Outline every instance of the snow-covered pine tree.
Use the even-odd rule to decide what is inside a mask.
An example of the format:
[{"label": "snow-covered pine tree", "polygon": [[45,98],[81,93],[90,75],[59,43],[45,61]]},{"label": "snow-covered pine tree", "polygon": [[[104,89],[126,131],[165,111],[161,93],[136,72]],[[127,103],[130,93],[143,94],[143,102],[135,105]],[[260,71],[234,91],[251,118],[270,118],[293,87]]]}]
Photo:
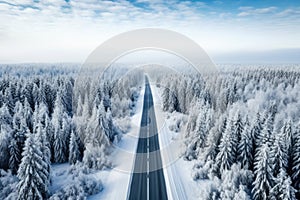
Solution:
[{"label": "snow-covered pine tree", "polygon": [[46,121],[49,121],[49,117],[48,108],[42,101],[39,105],[38,111],[39,109],[38,116],[38,121],[41,122],[41,123],[43,126],[44,129],[46,125]]},{"label": "snow-covered pine tree", "polygon": [[169,109],[169,104],[170,90],[170,86],[169,84],[164,88],[163,92],[162,97],[163,104],[162,102],[163,110],[164,111],[168,111]]},{"label": "snow-covered pine tree", "polygon": [[58,88],[52,88],[50,84],[52,84],[47,82],[44,85],[43,89],[44,91],[43,93],[45,94],[46,100],[45,104],[47,105],[50,116],[53,113],[55,101],[56,93],[56,89]]},{"label": "snow-covered pine tree", "polygon": [[15,106],[15,102],[11,93],[11,91],[8,87],[5,91],[5,94],[4,94],[6,101],[5,99],[5,104],[7,107],[10,114],[11,115],[13,115],[14,108]]},{"label": "snow-covered pine tree", "polygon": [[35,108],[33,113],[32,122],[32,128],[33,126],[32,132],[35,133],[36,131],[37,126],[39,122],[39,108],[38,104],[35,104]]},{"label": "snow-covered pine tree", "polygon": [[[236,144],[238,144],[241,138],[241,135],[243,131],[244,127],[242,118],[239,110],[238,110],[235,115],[234,117],[233,132],[233,139],[234,139]],[[237,154],[237,147],[232,147],[234,148],[236,148],[232,150],[234,150]]]},{"label": "snow-covered pine tree", "polygon": [[202,104],[201,105],[200,111],[196,120],[194,131],[191,133],[187,139],[187,147],[186,151],[185,156],[188,160],[194,159],[198,159],[197,158],[201,149],[204,148],[207,139],[208,131],[207,122],[208,108],[206,105]]},{"label": "snow-covered pine tree", "polygon": [[253,150],[253,146],[252,142],[253,142],[251,133],[249,121],[247,116],[245,121],[243,130],[241,134],[241,139],[238,145],[238,160],[241,164],[241,167],[245,169],[251,169],[253,164],[253,159],[252,154]]},{"label": "snow-covered pine tree", "polygon": [[26,97],[24,103],[23,107],[23,111],[24,117],[26,124],[26,125],[31,131],[33,130],[32,119],[32,110],[28,101]]},{"label": "snow-covered pine tree", "polygon": [[109,140],[107,136],[105,135],[102,122],[102,117],[105,117],[105,113],[104,106],[100,104],[98,110],[96,106],[94,106],[93,110],[92,115],[89,120],[88,123],[86,130],[86,135],[84,143],[85,145],[85,149],[83,159],[84,164],[89,168],[102,169],[103,167],[108,165],[106,155],[105,149],[109,144]]},{"label": "snow-covered pine tree", "polygon": [[9,141],[11,140],[12,134],[11,121],[11,117],[7,107],[5,103],[0,109],[0,153],[0,168],[5,169],[7,169],[9,166]]},{"label": "snow-covered pine tree", "polygon": [[261,118],[259,113],[257,113],[254,122],[252,124],[251,131],[253,148],[252,155],[253,159],[255,156],[256,152],[261,145],[262,139],[262,133],[261,133],[263,128],[262,125]]},{"label": "snow-covered pine tree", "polygon": [[252,188],[253,198],[256,200],[264,200],[268,199],[269,193],[272,188],[273,184],[273,179],[272,162],[270,157],[270,153],[269,144],[267,143],[263,143],[259,148],[255,157],[254,166],[254,171],[255,179],[253,183],[253,190]]},{"label": "snow-covered pine tree", "polygon": [[53,161],[58,163],[62,163],[66,161],[67,159],[66,153],[65,151],[66,145],[65,147],[66,143],[64,136],[63,129],[61,128],[57,128],[57,126],[54,132],[54,141],[53,145],[54,149],[53,154]]},{"label": "snow-covered pine tree", "polygon": [[20,157],[21,153],[18,144],[15,138],[12,138],[8,147],[9,149],[9,169],[11,169],[13,174],[16,174],[20,163],[21,155]]},{"label": "snow-covered pine tree", "polygon": [[274,142],[271,146],[270,144],[270,156],[272,161],[272,165],[273,175],[274,177],[278,177],[277,176],[281,170],[287,171],[288,163],[287,145],[286,145],[284,136],[282,132],[272,137],[275,137]]},{"label": "snow-covered pine tree", "polygon": [[106,114],[106,123],[105,130],[104,130],[106,135],[107,135],[110,141],[112,142],[114,141],[115,133],[113,121],[112,114],[110,108],[108,108]]},{"label": "snow-covered pine tree", "polygon": [[207,141],[208,145],[205,151],[205,160],[215,160],[216,157],[219,152],[218,146],[220,145],[221,138],[225,130],[226,130],[227,118],[222,116],[217,122],[215,126],[213,127],[209,133]]},{"label": "snow-covered pine tree", "polygon": [[9,163],[9,167],[12,171],[13,174],[15,174],[21,161],[21,153],[23,149],[25,141],[25,134],[27,130],[26,122],[24,118],[23,108],[22,104],[18,101],[17,100],[16,105],[14,110],[13,123],[12,138],[9,146],[10,156]]},{"label": "snow-covered pine tree", "polygon": [[296,190],[293,188],[291,179],[287,174],[284,169],[280,169],[280,171],[275,179],[275,185],[271,190],[268,199],[273,200],[295,200],[297,199],[295,195]]},{"label": "snow-covered pine tree", "polygon": [[[39,93],[38,100],[38,101],[41,105],[41,103],[47,106],[47,96],[45,92],[45,88],[44,90],[45,85],[43,80],[40,81],[42,81],[39,88],[38,95]],[[48,111],[48,106],[47,109]]]},{"label": "snow-covered pine tree", "polygon": [[[294,139],[293,152],[291,156],[293,160],[292,165],[292,175],[293,185],[295,189],[300,190],[300,123],[296,126],[294,134]],[[298,193],[299,197],[300,197],[299,191]]]},{"label": "snow-covered pine tree", "polygon": [[187,113],[186,101],[187,85],[186,79],[185,79],[181,81],[179,87],[178,95],[178,99],[180,107],[180,111],[183,113]]},{"label": "snow-covered pine tree", "polygon": [[218,176],[222,174],[224,170],[229,170],[231,166],[236,160],[236,148],[237,144],[233,134],[233,131],[234,121],[229,119],[228,123],[227,124],[226,129],[221,139],[221,141],[219,147],[219,153],[217,154],[216,161],[216,168],[215,170]]},{"label": "snow-covered pine tree", "polygon": [[272,138],[273,124],[274,119],[273,118],[270,114],[265,121],[264,125],[263,123],[263,128],[261,134],[261,145],[267,143],[269,146],[272,141]]},{"label": "snow-covered pine tree", "polygon": [[178,98],[178,94],[177,87],[175,83],[171,84],[169,92],[169,101],[168,103],[169,107],[168,111],[172,113],[173,112],[175,111],[180,112],[180,108]]},{"label": "snow-covered pine tree", "polygon": [[284,146],[286,153],[285,161],[287,162],[286,165],[286,172],[290,175],[292,175],[292,167],[293,159],[291,155],[293,154],[292,150],[293,152],[292,146],[295,139],[294,138],[292,128],[292,124],[291,120],[287,120],[289,121],[286,121],[280,131],[281,136],[283,141],[282,142],[285,147]]},{"label": "snow-covered pine tree", "polygon": [[62,89],[63,89],[62,101],[66,110],[67,114],[70,116],[72,116],[72,105],[73,89],[72,82],[70,81],[72,81],[70,78],[69,80],[65,80],[65,82]]},{"label": "snow-covered pine tree", "polygon": [[62,104],[61,99],[58,95],[55,104],[55,106],[52,118],[52,122],[54,130],[53,137],[53,161],[56,162],[60,163],[68,161],[67,160],[67,143],[68,145],[67,138],[69,129],[66,125],[66,123],[68,123],[67,115],[64,111],[64,108]]},{"label": "snow-covered pine tree", "polygon": [[70,164],[74,164],[78,161],[80,161],[81,157],[80,150],[79,152],[79,147],[78,142],[77,144],[78,139],[74,131],[72,131],[71,134],[69,146],[69,162]]},{"label": "snow-covered pine tree", "polygon": [[48,188],[50,178],[51,166],[51,160],[50,162],[51,157],[51,153],[50,148],[49,139],[47,136],[46,130],[47,129],[43,128],[43,124],[40,121],[37,126],[36,132],[35,134],[37,142],[41,145],[40,148],[40,149],[42,153],[42,159],[47,166],[47,174],[45,174],[47,177],[48,182],[45,182],[45,183]]},{"label": "snow-covered pine tree", "polygon": [[35,135],[28,132],[23,153],[22,154],[23,157],[19,168],[18,173],[19,182],[17,187],[18,193],[18,200],[25,200],[23,199],[29,200],[44,199],[48,196],[47,184],[49,181],[48,176],[47,178],[48,170],[47,172],[48,165],[43,159],[43,154],[41,150],[41,143],[35,139]]},{"label": "snow-covered pine tree", "polygon": [[9,109],[7,105],[8,104],[4,104],[0,109],[0,124],[2,125],[6,125],[11,126],[12,124],[12,117],[9,111]]},{"label": "snow-covered pine tree", "polygon": [[37,85],[35,84],[34,84],[32,92],[33,100],[36,108],[36,104],[37,105],[40,103],[39,99],[40,101],[39,97],[40,99],[39,89]]}]

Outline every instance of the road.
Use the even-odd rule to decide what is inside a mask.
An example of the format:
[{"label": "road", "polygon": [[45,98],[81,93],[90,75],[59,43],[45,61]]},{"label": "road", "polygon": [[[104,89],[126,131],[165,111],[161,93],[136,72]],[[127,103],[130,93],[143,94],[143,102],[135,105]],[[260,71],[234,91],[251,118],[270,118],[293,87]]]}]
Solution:
[{"label": "road", "polygon": [[145,79],[145,89],[143,109],[141,124],[138,143],[137,150],[135,157],[134,170],[131,178],[131,182],[129,190],[128,199],[131,200],[164,200],[168,199],[167,196],[165,181],[162,166],[162,162],[158,138],[158,134],[156,121],[153,103],[153,99],[151,89],[149,83],[148,76]]}]

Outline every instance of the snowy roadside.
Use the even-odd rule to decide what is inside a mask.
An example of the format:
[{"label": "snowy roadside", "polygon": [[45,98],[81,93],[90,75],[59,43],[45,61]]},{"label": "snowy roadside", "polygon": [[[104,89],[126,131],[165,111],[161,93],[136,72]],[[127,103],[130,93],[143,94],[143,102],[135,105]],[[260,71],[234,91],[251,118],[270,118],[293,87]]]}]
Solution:
[{"label": "snowy roadside", "polygon": [[110,156],[110,160],[112,161],[114,168],[100,171],[94,175],[96,178],[102,181],[104,187],[103,191],[97,194],[88,197],[89,200],[96,200],[100,199],[111,200],[119,199],[117,200],[126,199],[131,176],[131,172],[133,168],[136,149],[139,135],[139,131],[142,113],[143,104],[144,88],[142,88],[136,105],[136,111],[134,115],[130,118],[131,124],[131,128],[129,132],[123,135],[119,143],[115,144],[115,148],[114,152]]},{"label": "snowy roadside", "polygon": [[167,191],[169,199],[177,200],[188,199],[199,199],[200,195],[200,188],[205,187],[205,183],[200,184],[193,180],[191,175],[192,169],[195,163],[192,161],[186,161],[179,157],[181,152],[181,148],[177,148],[180,143],[181,137],[181,133],[170,131],[169,126],[170,124],[174,124],[174,120],[180,118],[182,114],[178,113],[172,113],[172,117],[168,117],[168,114],[162,111],[161,100],[161,89],[155,86],[157,85],[151,84],[155,111],[157,123],[159,139],[163,165],[164,166],[163,170],[166,182]]}]

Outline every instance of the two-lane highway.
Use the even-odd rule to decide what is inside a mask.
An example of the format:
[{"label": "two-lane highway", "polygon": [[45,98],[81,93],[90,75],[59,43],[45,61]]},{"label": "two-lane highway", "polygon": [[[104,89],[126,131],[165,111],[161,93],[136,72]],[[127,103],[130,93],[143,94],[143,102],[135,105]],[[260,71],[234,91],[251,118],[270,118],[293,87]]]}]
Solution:
[{"label": "two-lane highway", "polygon": [[143,109],[139,138],[132,177],[130,186],[129,190],[128,200],[167,200],[167,195],[165,181],[162,167],[162,162],[158,138],[158,134],[156,121],[153,103],[153,99],[151,89],[149,83],[148,77],[145,77],[145,89]]}]

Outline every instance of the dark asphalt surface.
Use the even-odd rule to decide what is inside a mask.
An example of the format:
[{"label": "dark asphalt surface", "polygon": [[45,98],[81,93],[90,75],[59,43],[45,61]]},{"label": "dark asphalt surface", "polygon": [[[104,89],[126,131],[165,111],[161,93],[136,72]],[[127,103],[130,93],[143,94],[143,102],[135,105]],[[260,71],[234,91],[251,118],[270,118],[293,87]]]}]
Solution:
[{"label": "dark asphalt surface", "polygon": [[158,134],[153,102],[152,94],[148,79],[146,76],[145,85],[145,89],[143,109],[139,139],[137,149],[137,153],[135,157],[134,170],[131,181],[128,198],[130,200],[167,200],[167,195],[165,181],[162,167],[162,163],[158,138]]}]

